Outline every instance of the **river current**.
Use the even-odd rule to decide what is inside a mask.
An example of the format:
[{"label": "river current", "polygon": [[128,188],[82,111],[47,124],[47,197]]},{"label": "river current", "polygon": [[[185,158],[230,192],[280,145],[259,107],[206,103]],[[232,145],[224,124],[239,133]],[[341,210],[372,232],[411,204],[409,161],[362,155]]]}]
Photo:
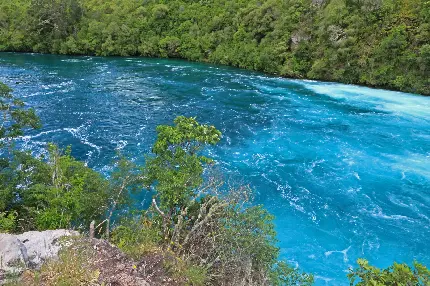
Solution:
[{"label": "river current", "polygon": [[0,80],[14,89],[14,93],[36,109],[43,122],[43,128],[19,139],[19,147],[40,154],[47,142],[55,142],[62,146],[73,145],[72,154],[100,172],[107,174],[117,148],[134,158],[140,158],[149,151],[155,139],[155,127],[160,124],[170,124],[177,115],[196,116],[200,122],[214,125],[223,132],[222,142],[208,152],[231,178],[251,185],[255,191],[256,203],[265,205],[276,217],[276,225],[282,257],[304,270],[315,274],[317,285],[348,285],[346,274],[357,258],[364,257],[377,266],[386,267],[394,261],[411,263],[415,259],[430,266],[430,97],[335,83],[284,79],[232,68],[173,60],[129,58],[74,57],[28,54],[0,53]]}]

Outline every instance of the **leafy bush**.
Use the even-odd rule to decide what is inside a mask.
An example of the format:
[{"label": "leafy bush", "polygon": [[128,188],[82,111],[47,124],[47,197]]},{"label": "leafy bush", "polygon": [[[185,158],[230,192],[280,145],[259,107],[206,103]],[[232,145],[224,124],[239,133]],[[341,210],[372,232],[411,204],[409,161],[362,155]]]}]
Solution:
[{"label": "leafy bush", "polygon": [[47,162],[42,159],[33,158],[30,154],[16,151],[11,161],[0,169],[0,175],[7,180],[0,182],[0,196],[2,200],[0,204],[0,211],[16,216],[16,225],[14,231],[39,230],[61,228],[70,228],[87,229],[92,220],[101,221],[104,217],[108,207],[109,190],[107,181],[102,178],[100,174],[87,167],[81,162],[75,160],[70,154],[70,149],[66,149],[63,154],[55,145],[51,145]]},{"label": "leafy bush", "polygon": [[129,256],[135,259],[141,259],[145,254],[159,250],[162,239],[162,236],[159,228],[153,226],[154,222],[143,216],[142,217],[132,218],[122,220],[119,226],[115,227],[112,233],[111,241]]},{"label": "leafy bush", "polygon": [[179,281],[183,281],[183,284],[189,286],[200,286],[207,285],[204,283],[208,282],[207,270],[205,266],[201,266],[193,265],[188,262],[184,261],[178,257],[170,256],[169,258],[164,260],[164,267],[172,277]]},{"label": "leafy bush", "polygon": [[[171,251],[186,265],[199,268],[189,268],[191,274],[202,273],[202,269],[206,271],[205,277],[213,284],[228,284],[267,285],[276,274],[287,277],[286,281],[291,281],[290,286],[295,283],[313,280],[311,275],[301,274],[292,268],[276,267],[279,250],[276,246],[276,233],[274,229],[273,218],[263,207],[250,205],[251,191],[246,187],[231,187],[223,188],[224,183],[207,168],[212,165],[213,160],[200,154],[206,145],[215,144],[220,140],[221,134],[215,127],[199,124],[195,119],[178,116],[174,122],[174,126],[157,126],[158,137],[152,148],[154,155],[148,158],[143,175],[145,184],[155,192],[151,207],[144,217],[155,223],[150,227],[158,227],[162,235],[161,246],[166,250]],[[206,169],[206,176],[202,175]]]},{"label": "leafy bush", "polygon": [[12,232],[16,227],[16,213],[14,212],[10,212],[8,213],[4,212],[0,212],[0,232],[7,233]]},{"label": "leafy bush", "polygon": [[348,277],[350,281],[350,285],[364,286],[368,285],[383,286],[411,285],[420,286],[430,285],[430,271],[424,265],[414,262],[412,267],[406,264],[395,263],[387,268],[382,270],[376,267],[369,265],[368,261],[364,259],[358,259],[357,262],[359,266],[355,269],[351,269]]}]

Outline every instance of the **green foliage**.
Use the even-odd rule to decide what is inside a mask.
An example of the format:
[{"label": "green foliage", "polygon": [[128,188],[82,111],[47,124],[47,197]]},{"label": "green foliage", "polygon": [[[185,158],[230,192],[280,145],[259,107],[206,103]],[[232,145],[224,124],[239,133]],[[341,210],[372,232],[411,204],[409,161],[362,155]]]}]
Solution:
[{"label": "green foliage", "polygon": [[50,145],[48,161],[32,157],[29,153],[15,152],[12,161],[0,170],[0,175],[8,179],[0,183],[0,211],[10,214],[15,214],[17,223],[14,231],[39,230],[61,228],[77,228],[86,229],[92,220],[101,221],[107,211],[109,194],[107,182],[96,172],[87,167],[81,162],[75,160],[70,154],[70,148],[62,152],[54,145]]},{"label": "green foliage", "polygon": [[369,265],[368,261],[364,259],[358,259],[357,262],[359,267],[355,269],[351,269],[348,277],[350,281],[350,285],[367,286],[365,285],[385,286],[394,285],[409,285],[422,286],[430,284],[430,271],[424,265],[414,262],[412,267],[406,264],[401,264],[395,263],[387,268],[382,270],[376,267]]},{"label": "green foliage", "polygon": [[194,2],[182,0],[166,1],[106,0],[12,0],[0,2],[0,50],[11,51],[37,51],[64,54],[77,54],[164,57],[172,57],[230,65],[289,77],[321,79],[383,87],[430,95],[430,85],[426,46],[430,44],[430,5],[427,0],[394,0],[390,1],[358,0],[331,0],[323,1],[299,0],[227,1],[223,0]]},{"label": "green foliage", "polygon": [[193,286],[200,286],[207,285],[206,282],[208,282],[207,269],[203,266],[193,265],[186,262],[176,257],[170,257],[164,260],[163,262],[165,270],[170,273],[173,277],[179,281],[183,281],[182,285]]},{"label": "green foliage", "polygon": [[[151,207],[140,220],[153,222],[150,227],[145,228],[145,232],[136,231],[132,228],[120,228],[118,233],[127,238],[135,233],[140,233],[142,238],[146,238],[146,233],[151,229],[158,229],[160,246],[165,250],[173,252],[176,258],[173,269],[180,269],[181,276],[185,275],[192,285],[202,285],[207,280],[216,285],[229,284],[233,285],[247,281],[248,285],[268,285],[269,281],[277,285],[295,285],[300,282],[307,283],[313,282],[313,277],[299,272],[277,261],[279,250],[276,246],[277,240],[272,216],[262,206],[250,206],[250,189],[245,187],[234,188],[227,190],[222,188],[223,182],[209,172],[212,159],[200,155],[205,146],[218,143],[222,134],[213,126],[199,124],[196,119],[179,116],[174,121],[174,126],[162,125],[157,127],[158,137],[152,148],[153,156],[148,158],[144,170],[145,183],[155,192]],[[136,247],[137,254],[140,248]]]},{"label": "green foliage", "polygon": [[188,118],[180,116],[174,120],[175,126],[161,125],[157,127],[158,136],[152,150],[155,156],[147,158],[147,163],[145,167],[145,181],[146,185],[155,187],[161,203],[162,208],[170,209],[178,206],[182,206],[194,196],[194,190],[203,183],[202,175],[204,166],[212,161],[208,158],[198,154],[206,144],[215,144],[221,139],[221,133],[213,126],[201,125],[193,118]]},{"label": "green foliage", "polygon": [[138,217],[136,218],[131,218],[123,219],[119,225],[113,230],[112,234],[111,241],[132,258],[137,259],[141,259],[146,254],[157,250],[162,240],[162,235],[158,227],[154,226],[154,221],[149,220],[145,217]]},{"label": "green foliage", "polygon": [[187,266],[182,273],[182,275],[186,278],[187,282],[186,281],[185,285],[200,286],[204,286],[207,279],[207,276],[205,267],[199,266]]},{"label": "green foliage", "polygon": [[4,212],[0,212],[0,232],[7,233],[11,232],[15,229],[16,225],[16,213],[14,212],[10,212],[8,213]]},{"label": "green foliage", "polygon": [[16,98],[11,94],[12,90],[7,86],[0,81],[0,115],[1,119],[0,130],[0,148],[4,146],[5,144],[10,143],[12,139],[23,135],[24,128],[40,128],[40,121],[35,112],[34,109],[25,108],[24,102]]},{"label": "green foliage", "polygon": [[61,47],[69,35],[76,34],[76,26],[80,19],[83,12],[78,0],[31,0],[31,4],[28,10],[30,35],[34,40],[35,44],[33,47],[34,51],[39,52],[48,52],[52,50],[58,52],[65,50]]},{"label": "green foliage", "polygon": [[314,280],[312,275],[306,273],[302,273],[293,268],[285,262],[282,261],[272,266],[272,271],[270,274],[270,281],[273,286],[290,285],[300,285],[304,286],[313,285]]}]

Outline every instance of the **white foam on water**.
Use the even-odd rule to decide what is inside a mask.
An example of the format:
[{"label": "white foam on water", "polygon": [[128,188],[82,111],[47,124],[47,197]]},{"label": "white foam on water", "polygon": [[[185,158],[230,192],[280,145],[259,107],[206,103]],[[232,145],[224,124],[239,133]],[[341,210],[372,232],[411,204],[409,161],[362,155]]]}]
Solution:
[{"label": "white foam on water", "polygon": [[326,95],[338,99],[344,99],[348,103],[362,106],[364,103],[373,107],[377,110],[389,112],[401,115],[416,116],[426,118],[430,117],[430,98],[422,96],[393,91],[376,89],[352,85],[341,84],[312,82],[297,80],[290,80],[301,84],[305,87],[317,93]]},{"label": "white foam on water", "polygon": [[128,144],[127,140],[120,140],[116,142],[117,144],[117,145],[115,149],[117,150],[121,150]]},{"label": "white foam on water", "polygon": [[414,173],[424,177],[430,179],[430,153],[426,154],[421,154],[409,152],[403,155],[393,155],[389,154],[384,157],[390,159],[395,162],[391,164],[391,168],[396,169],[400,171],[402,175],[402,179],[406,179],[406,173]]},{"label": "white foam on water", "polygon": [[50,130],[41,132],[35,135],[28,135],[22,136],[15,138],[18,140],[28,141],[35,138],[52,133],[60,132],[64,130],[62,129],[57,129],[53,130]]},{"label": "white foam on water", "polygon": [[87,137],[89,136],[85,134],[84,133],[88,127],[89,126],[82,125],[76,128],[64,128],[63,130],[68,132],[74,136],[74,137],[79,139],[81,143],[82,143],[95,149],[96,149],[99,154],[100,154],[102,147],[95,144],[89,141]]},{"label": "white foam on water", "polygon": [[[430,218],[425,215],[421,213],[420,213],[417,215],[430,223]],[[426,226],[426,228],[430,228],[429,227],[430,224]]]},{"label": "white foam on water", "polygon": [[327,251],[324,253],[326,257],[327,257],[334,253],[339,253],[343,254],[343,260],[345,263],[348,262],[348,257],[347,253],[351,248],[351,246],[349,246],[349,247],[343,250],[337,250]]},{"label": "white foam on water", "polygon": [[375,241],[372,241],[368,239],[363,240],[362,246],[361,249],[362,255],[366,255],[365,250],[366,248],[366,251],[373,251],[378,250],[380,246],[379,240],[376,236]]},{"label": "white foam on water", "polygon": [[372,210],[368,210],[363,208],[359,210],[361,211],[359,212],[366,213],[375,218],[389,220],[404,220],[409,222],[413,222],[415,221],[411,218],[403,215],[392,214],[394,215],[388,215],[383,212],[381,207],[377,206]]},{"label": "white foam on water", "polygon": [[86,58],[85,60],[83,59],[63,59],[60,61],[64,62],[77,63],[86,61]]},{"label": "white foam on water", "polygon": [[348,193],[354,194],[359,192],[361,191],[361,187],[356,188],[352,188],[352,187],[348,189],[347,192]]},{"label": "white foam on water", "polygon": [[298,211],[302,213],[305,213],[305,211],[304,207],[297,204],[291,201],[288,203],[290,203],[290,207],[291,206]]},{"label": "white foam on water", "polygon": [[316,275],[314,276],[315,280],[322,280],[324,281],[326,285],[330,285],[329,283],[334,279],[318,275]]},{"label": "white foam on water", "polygon": [[102,147],[92,143],[86,139],[81,139],[81,143],[82,143],[91,147],[97,150],[97,151],[99,154]]},{"label": "white foam on water", "polygon": [[397,198],[395,194],[390,194],[389,193],[388,198],[390,201],[391,202],[396,205],[401,207],[408,208],[409,210],[410,206],[411,205],[404,203],[404,202],[401,198]]},{"label": "white foam on water", "polygon": [[354,176],[359,180],[361,180],[361,179],[357,172],[353,172]]},{"label": "white foam on water", "polygon": [[307,169],[306,167],[306,172],[311,173],[312,173],[315,167],[320,164],[325,162],[325,160],[323,159],[320,160],[312,161],[310,166]]}]

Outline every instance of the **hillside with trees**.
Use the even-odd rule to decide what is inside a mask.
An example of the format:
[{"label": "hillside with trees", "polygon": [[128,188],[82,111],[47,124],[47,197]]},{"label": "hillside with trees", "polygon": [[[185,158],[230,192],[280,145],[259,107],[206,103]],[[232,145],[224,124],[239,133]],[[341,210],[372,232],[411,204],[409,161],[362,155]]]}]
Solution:
[{"label": "hillside with trees", "polygon": [[[39,269],[30,269],[21,276],[17,273],[4,273],[0,264],[0,283],[6,282],[10,285],[104,285],[112,276],[133,279],[146,276],[146,267],[160,269],[156,272],[171,278],[176,284],[152,284],[157,285],[312,285],[314,277],[280,260],[274,221],[274,217],[263,206],[252,203],[253,192],[248,185],[227,183],[222,173],[214,168],[214,160],[203,155],[204,147],[217,144],[222,138],[221,132],[214,126],[199,123],[196,119],[180,116],[175,119],[172,125],[158,125],[157,136],[151,153],[146,155],[144,165],[138,165],[121,154],[117,155],[111,172],[107,178],[71,156],[70,147],[63,150],[54,144],[48,144],[47,156],[35,157],[29,152],[20,151],[14,144],[14,139],[23,135],[26,130],[39,128],[41,123],[34,109],[27,108],[24,102],[15,97],[9,87],[0,82],[0,114],[2,119],[0,129],[0,233],[20,233],[36,230],[69,229],[78,230],[81,234],[104,239],[92,241],[81,237],[64,248],[57,259],[47,262]],[[412,266],[396,263],[385,269],[374,268],[365,259],[359,259],[357,269],[350,269],[348,276],[351,285],[430,285],[430,271],[424,266],[416,262]],[[133,198],[135,193],[145,193],[151,198],[149,206],[136,208]],[[125,276],[121,274],[122,269],[129,269]],[[108,243],[109,242],[117,246],[122,252]],[[3,277],[10,277],[5,281],[1,281]]]},{"label": "hillside with trees", "polygon": [[0,51],[34,52],[79,55],[163,57],[178,58],[233,66],[287,77],[315,79],[372,86],[430,95],[430,2],[426,0],[255,0],[248,1],[238,0],[163,1],[157,0],[10,0],[0,2]]}]

